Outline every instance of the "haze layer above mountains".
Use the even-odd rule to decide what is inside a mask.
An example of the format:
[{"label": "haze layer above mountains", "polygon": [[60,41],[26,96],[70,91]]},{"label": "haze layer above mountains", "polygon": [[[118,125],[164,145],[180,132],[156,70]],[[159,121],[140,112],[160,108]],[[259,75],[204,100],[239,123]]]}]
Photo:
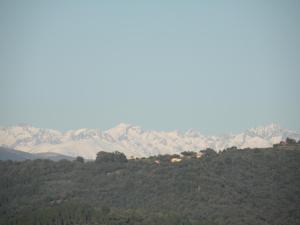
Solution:
[{"label": "haze layer above mountains", "polygon": [[138,126],[136,126],[122,123],[115,127],[105,131],[98,129],[82,129],[72,130],[65,132],[49,129],[38,128],[28,125],[21,125],[4,127],[0,127],[0,145],[19,150],[32,153],[41,153],[50,152],[62,154],[74,157],[79,156],[89,159],[94,159],[98,151],[105,151],[109,152],[118,151],[125,153],[127,157],[145,157],[153,155],[166,154],[173,154],[185,151],[197,151],[208,148],[214,149],[218,151],[234,146],[241,148],[269,147],[287,138],[300,139],[300,134],[290,130],[282,128],[276,124],[272,124],[249,129],[244,132],[237,134],[231,134],[216,136],[203,135],[197,131],[191,130],[186,132],[172,131],[168,132],[164,131],[144,130]]}]

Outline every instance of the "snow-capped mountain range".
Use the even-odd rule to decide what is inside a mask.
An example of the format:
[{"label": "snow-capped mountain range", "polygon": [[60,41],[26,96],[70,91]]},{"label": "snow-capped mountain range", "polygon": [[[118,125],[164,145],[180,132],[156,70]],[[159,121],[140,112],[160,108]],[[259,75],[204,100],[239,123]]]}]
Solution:
[{"label": "snow-capped mountain range", "polygon": [[162,154],[173,154],[185,151],[197,151],[208,148],[214,149],[218,151],[234,146],[240,148],[269,147],[289,137],[298,140],[300,139],[300,134],[290,130],[282,128],[276,124],[272,124],[253,128],[239,134],[232,134],[217,136],[211,136],[203,135],[197,131],[191,130],[186,132],[174,131],[169,132],[163,131],[144,130],[137,126],[122,123],[117,126],[108,130],[104,131],[97,129],[82,129],[72,130],[65,132],[49,129],[38,128],[28,125],[21,125],[4,127],[0,127],[0,145],[22,151],[33,153],[53,152],[74,157],[79,156],[89,159],[94,159],[98,151],[119,151],[124,153],[129,157],[141,157]]}]

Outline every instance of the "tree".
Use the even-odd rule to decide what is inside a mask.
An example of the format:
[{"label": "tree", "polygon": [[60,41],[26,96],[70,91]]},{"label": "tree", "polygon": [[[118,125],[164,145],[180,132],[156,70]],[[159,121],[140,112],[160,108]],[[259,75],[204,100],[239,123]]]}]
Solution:
[{"label": "tree", "polygon": [[238,150],[236,146],[231,146],[233,147],[230,147],[224,150],[227,151],[234,151]]},{"label": "tree", "polygon": [[198,153],[191,151],[183,151],[185,152],[181,152],[181,155],[185,156],[183,157],[192,158],[192,157],[195,158],[197,154]]},{"label": "tree", "polygon": [[286,143],[292,145],[296,144],[297,143],[296,140],[295,140],[291,138],[286,137],[288,138],[286,138]]},{"label": "tree", "polygon": [[80,156],[77,156],[75,160],[76,161],[82,163],[84,163],[84,158]]},{"label": "tree", "polygon": [[213,157],[218,155],[218,153],[216,151],[210,148],[207,148],[207,149],[200,151],[202,152],[204,157],[210,157],[208,158]]},{"label": "tree", "polygon": [[128,161],[124,153],[123,153],[116,151],[112,153],[101,151],[97,153],[96,161],[97,163],[106,162],[121,162],[123,163]]}]

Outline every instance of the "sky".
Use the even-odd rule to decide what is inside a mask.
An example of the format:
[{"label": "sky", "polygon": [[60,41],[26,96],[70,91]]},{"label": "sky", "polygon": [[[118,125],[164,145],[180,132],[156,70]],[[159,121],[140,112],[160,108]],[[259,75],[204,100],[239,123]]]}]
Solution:
[{"label": "sky", "polygon": [[63,131],[81,127],[107,129],[123,122],[141,126],[145,129],[164,130],[185,130],[192,128],[206,134],[218,134],[239,132],[249,128],[274,122],[282,126],[300,132],[300,0],[258,0],[246,1],[242,0],[172,1],[59,1],[32,1],[0,0],[0,125],[11,125],[21,123],[28,123],[38,127],[58,129]]}]

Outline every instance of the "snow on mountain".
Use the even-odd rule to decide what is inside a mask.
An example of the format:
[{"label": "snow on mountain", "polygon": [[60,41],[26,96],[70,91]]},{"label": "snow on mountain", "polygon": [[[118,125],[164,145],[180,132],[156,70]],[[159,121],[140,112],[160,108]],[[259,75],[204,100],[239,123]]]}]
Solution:
[{"label": "snow on mountain", "polygon": [[289,137],[297,140],[300,139],[300,134],[280,127],[279,125],[273,124],[250,129],[242,133],[217,136],[209,136],[203,135],[195,130],[189,130],[184,133],[176,130],[168,132],[162,131],[154,131],[152,130],[146,131],[137,126],[122,123],[117,126],[106,131],[102,131],[98,129],[80,129],[64,132],[48,129],[36,128],[25,124],[7,127],[0,127],[0,145],[32,153],[52,152],[67,155],[74,157],[79,155],[89,159],[94,159],[98,151],[117,151],[124,152],[129,157],[141,157],[162,154],[170,154],[179,153],[183,151],[198,151],[207,148],[212,148],[219,151],[234,146],[240,148],[269,147]]}]

